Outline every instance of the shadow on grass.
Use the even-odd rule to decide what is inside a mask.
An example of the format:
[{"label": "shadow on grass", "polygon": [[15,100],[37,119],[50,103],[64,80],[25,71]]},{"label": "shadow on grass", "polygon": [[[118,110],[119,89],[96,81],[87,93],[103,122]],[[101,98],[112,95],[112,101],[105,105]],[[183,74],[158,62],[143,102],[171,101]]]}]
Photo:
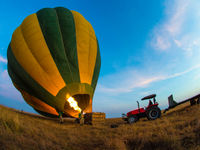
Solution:
[{"label": "shadow on grass", "polygon": [[173,141],[172,141],[161,139],[157,141],[143,141],[138,139],[138,140],[136,139],[132,140],[134,139],[130,139],[126,141],[125,142],[125,143],[127,147],[128,150],[171,150],[175,148],[175,147],[171,145],[173,145]]}]

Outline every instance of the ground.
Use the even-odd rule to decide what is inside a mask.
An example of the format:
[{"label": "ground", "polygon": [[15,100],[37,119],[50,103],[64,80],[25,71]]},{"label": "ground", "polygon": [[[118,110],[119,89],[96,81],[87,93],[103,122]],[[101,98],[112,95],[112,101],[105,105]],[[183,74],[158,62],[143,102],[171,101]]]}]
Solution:
[{"label": "ground", "polygon": [[[153,121],[149,121],[146,119],[142,119],[133,125],[129,125],[120,118],[106,119],[105,124],[92,126],[88,125],[81,126],[74,123],[74,119],[65,119],[64,124],[59,124],[57,120],[53,120],[27,113],[22,112],[9,108],[0,105],[0,149],[5,150],[19,150],[23,149],[32,150],[40,149],[39,150],[53,149],[60,150],[58,149],[71,150],[104,150],[108,149],[115,150],[171,150],[200,150],[200,105],[190,106],[189,103],[181,106],[171,111],[166,114],[162,114],[161,118]],[[110,128],[113,124],[119,126],[116,128]]]}]

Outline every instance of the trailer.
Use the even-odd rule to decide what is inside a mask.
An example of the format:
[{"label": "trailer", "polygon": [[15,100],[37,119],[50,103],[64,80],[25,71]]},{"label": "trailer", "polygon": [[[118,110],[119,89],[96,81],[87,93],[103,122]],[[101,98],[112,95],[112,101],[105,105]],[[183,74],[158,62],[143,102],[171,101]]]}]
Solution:
[{"label": "trailer", "polygon": [[168,108],[165,109],[164,112],[165,113],[169,110],[177,106],[187,102],[191,102],[190,103],[191,106],[196,104],[200,104],[200,94],[198,94],[194,96],[187,99],[183,100],[179,102],[177,102],[173,99],[173,95],[170,95],[168,98],[168,104],[169,104]]}]

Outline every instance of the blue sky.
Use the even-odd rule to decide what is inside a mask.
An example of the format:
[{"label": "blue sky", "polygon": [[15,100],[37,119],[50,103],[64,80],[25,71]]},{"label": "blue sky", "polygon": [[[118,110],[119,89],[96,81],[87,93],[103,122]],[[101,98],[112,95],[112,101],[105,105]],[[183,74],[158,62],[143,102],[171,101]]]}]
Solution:
[{"label": "blue sky", "polygon": [[[108,1],[104,0],[99,1],[87,0],[59,0],[55,1],[49,0],[31,0],[27,1],[23,0],[9,0],[5,1],[0,1],[0,71],[0,104],[31,112],[35,111],[24,102],[20,94],[12,85],[7,73],[7,60],[6,55],[7,51],[7,47],[11,39],[13,31],[19,26],[25,17],[45,7],[55,7],[60,6],[80,12],[92,25],[99,41],[102,63],[100,75],[94,98],[93,109],[95,111],[106,112],[107,117],[120,117],[121,113],[125,113],[137,107],[136,101],[149,94],[156,93],[161,108],[167,108],[167,97],[172,93],[177,101],[187,98],[196,94],[200,93],[200,87],[199,83],[200,79],[200,14],[200,0],[158,0],[154,1],[142,0],[129,0],[125,1],[119,0],[112,0]],[[146,103],[142,102],[143,107]]]}]

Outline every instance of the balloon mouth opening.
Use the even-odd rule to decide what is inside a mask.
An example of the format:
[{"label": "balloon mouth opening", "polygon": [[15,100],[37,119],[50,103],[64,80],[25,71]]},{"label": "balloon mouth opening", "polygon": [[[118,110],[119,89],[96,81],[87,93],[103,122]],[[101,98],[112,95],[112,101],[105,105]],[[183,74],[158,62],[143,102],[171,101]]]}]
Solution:
[{"label": "balloon mouth opening", "polygon": [[81,109],[82,110],[84,111],[87,107],[89,104],[90,100],[90,96],[87,94],[77,94],[73,96],[72,97],[77,101],[78,105]]},{"label": "balloon mouth opening", "polygon": [[66,98],[65,107],[64,105],[64,110],[67,110],[67,113],[73,116],[76,114],[80,113],[81,111],[85,112],[83,111],[89,106],[90,102],[90,98],[89,94],[77,94],[75,95],[74,95],[68,98]]}]

